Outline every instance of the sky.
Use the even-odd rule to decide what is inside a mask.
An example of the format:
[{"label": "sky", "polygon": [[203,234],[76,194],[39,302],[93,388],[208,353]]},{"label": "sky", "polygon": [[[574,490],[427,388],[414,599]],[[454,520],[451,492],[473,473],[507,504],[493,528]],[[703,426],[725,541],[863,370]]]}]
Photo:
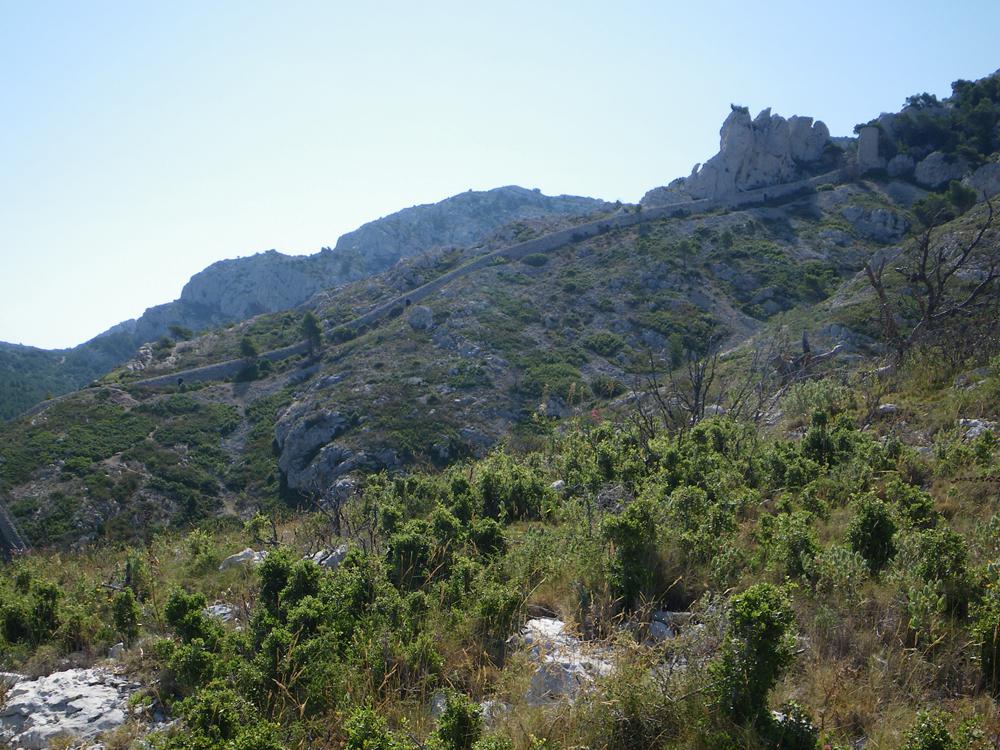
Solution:
[{"label": "sky", "polygon": [[945,97],[953,80],[979,78],[999,68],[1000,4],[994,0],[812,3],[773,2],[451,2],[233,1],[0,0],[0,340],[49,348],[74,346],[153,305],[176,299],[188,277],[215,261],[273,249],[292,254],[313,253],[361,224],[411,205],[433,202],[463,191],[515,184],[544,191],[635,202],[647,190],[682,175],[717,151],[719,126],[733,103],[823,119],[835,135],[849,135],[855,124],[900,107],[908,95],[925,91]]}]

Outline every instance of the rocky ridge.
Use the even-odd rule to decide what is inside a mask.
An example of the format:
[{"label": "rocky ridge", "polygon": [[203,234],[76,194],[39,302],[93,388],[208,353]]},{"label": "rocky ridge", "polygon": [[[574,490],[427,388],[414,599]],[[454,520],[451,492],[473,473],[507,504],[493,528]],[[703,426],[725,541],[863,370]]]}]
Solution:
[{"label": "rocky ridge", "polygon": [[169,334],[171,325],[197,331],[300,305],[316,293],[384,271],[403,258],[438,248],[470,245],[484,241],[497,230],[512,223],[545,217],[585,215],[608,207],[604,201],[578,196],[550,196],[514,185],[483,191],[469,191],[436,203],[411,207],[368,223],[342,236],[333,248],[324,248],[314,255],[290,256],[272,250],[243,258],[220,261],[199,272],[185,285],[178,300],[148,308],[140,318],[123,322],[78,347],[65,350],[48,350],[0,343],[0,418],[10,418],[51,394],[56,395],[78,388],[132,357],[139,346]]}]

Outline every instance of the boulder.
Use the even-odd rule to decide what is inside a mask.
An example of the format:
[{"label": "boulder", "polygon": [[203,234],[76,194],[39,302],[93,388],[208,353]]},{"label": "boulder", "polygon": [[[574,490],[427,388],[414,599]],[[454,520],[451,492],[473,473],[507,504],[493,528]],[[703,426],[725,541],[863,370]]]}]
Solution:
[{"label": "boulder", "polygon": [[8,690],[6,702],[0,712],[0,743],[7,743],[10,747],[31,750],[47,748],[60,741],[80,742],[115,729],[125,722],[128,696],[140,687],[104,669],[73,669],[55,673],[33,680],[19,680]]},{"label": "boulder", "polygon": [[793,117],[786,119],[766,109],[752,120],[748,109],[734,106],[720,129],[720,152],[701,165],[696,165],[690,176],[683,182],[683,187],[693,198],[717,198],[741,191],[794,181],[805,176],[802,167],[819,161],[831,136],[825,124],[808,117]]},{"label": "boulder", "polygon": [[990,198],[1000,194],[1000,162],[993,162],[980,167],[974,172],[963,180],[963,183],[976,191],[978,200],[982,201],[984,196]]},{"label": "boulder", "polygon": [[526,696],[527,703],[532,706],[541,706],[561,699],[572,700],[596,678],[610,673],[612,666],[604,657],[603,651],[566,632],[566,627],[563,621],[551,618],[537,618],[528,621],[520,633],[521,640],[528,649],[529,658],[536,664]]},{"label": "boulder", "polygon": [[859,234],[868,239],[883,243],[890,243],[897,242],[904,237],[909,228],[909,222],[901,215],[888,209],[882,208],[866,209],[856,205],[848,205],[841,210],[841,214]]},{"label": "boulder", "polygon": [[308,558],[318,565],[332,570],[336,570],[346,557],[348,550],[348,545],[344,544],[331,550],[327,549],[320,550]]},{"label": "boulder", "polygon": [[898,154],[890,159],[887,165],[887,172],[890,178],[907,178],[913,175],[915,167],[915,162],[912,156],[905,154]]},{"label": "boulder", "polygon": [[934,151],[916,165],[914,176],[918,184],[931,189],[935,189],[945,186],[952,180],[961,179],[969,170],[970,166],[967,160],[962,157],[949,154],[939,151]]},{"label": "boulder", "polygon": [[347,418],[335,411],[321,410],[303,413],[302,408],[293,406],[288,409],[278,422],[275,429],[275,442],[279,451],[278,465],[289,488],[301,491],[322,492],[340,475],[346,473],[341,467],[353,457],[352,452],[331,442],[346,430],[349,423]]},{"label": "boulder", "polygon": [[963,437],[967,440],[972,440],[977,438],[984,433],[988,431],[992,432],[996,435],[998,426],[997,423],[981,419],[974,418],[968,419],[963,418],[958,420],[959,427],[963,429]]},{"label": "boulder", "polygon": [[204,614],[217,620],[223,623],[228,623],[233,622],[236,618],[236,614],[233,607],[224,603],[215,603],[204,608]]},{"label": "boulder", "polygon": [[433,312],[429,307],[423,306],[414,306],[411,310],[407,318],[409,324],[414,330],[423,331],[427,331],[432,329],[434,325],[433,316]]},{"label": "boulder", "polygon": [[236,567],[259,564],[266,556],[266,551],[256,551],[248,547],[241,551],[225,558],[220,564],[218,569],[221,571]]}]

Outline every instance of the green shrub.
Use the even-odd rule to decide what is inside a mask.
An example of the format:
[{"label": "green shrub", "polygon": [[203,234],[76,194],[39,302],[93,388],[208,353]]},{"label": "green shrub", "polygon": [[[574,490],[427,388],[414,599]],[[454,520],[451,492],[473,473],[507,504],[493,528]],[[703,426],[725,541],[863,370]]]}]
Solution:
[{"label": "green shrub", "polygon": [[529,366],[523,373],[518,387],[522,393],[532,396],[539,397],[546,393],[553,395],[568,401],[575,399],[584,399],[587,395],[587,387],[579,370],[568,362],[554,362]]},{"label": "green shrub", "polygon": [[116,631],[126,644],[130,644],[138,636],[141,611],[132,590],[127,588],[122,591],[116,593],[112,601],[112,610],[114,626]]},{"label": "green shrub", "polygon": [[730,627],[719,658],[711,667],[718,702],[738,723],[768,720],[767,705],[769,693],[794,659],[794,614],[785,592],[771,584],[764,583],[754,585],[732,599],[728,609]]},{"label": "green shrub", "polygon": [[780,514],[775,521],[771,543],[775,558],[780,562],[786,576],[794,578],[802,577],[813,568],[813,561],[819,551],[815,531],[812,526],[812,515],[805,511]]},{"label": "green shrub", "polygon": [[974,632],[976,637],[980,644],[980,666],[984,682],[990,692],[1000,699],[1000,603],[994,598],[982,604],[976,613]]},{"label": "green shrub", "polygon": [[496,451],[480,464],[475,483],[476,491],[480,499],[482,514],[489,518],[522,519],[534,519],[540,517],[547,497],[551,491],[548,485],[539,474],[503,451]]},{"label": "green shrub", "polygon": [[864,558],[873,574],[878,574],[893,557],[896,551],[894,536],[896,532],[896,525],[888,506],[874,495],[864,494],[856,502],[855,515],[848,528],[846,541],[850,548]]},{"label": "green shrub", "polygon": [[445,708],[440,718],[435,733],[435,737],[440,743],[441,750],[470,750],[482,734],[483,722],[480,707],[463,694],[449,690],[446,697]]},{"label": "green shrub", "polygon": [[807,380],[791,385],[780,402],[785,415],[793,424],[804,424],[818,411],[835,414],[847,408],[851,401],[851,393],[849,389],[831,380]]},{"label": "green shrub", "polygon": [[369,708],[358,708],[345,723],[347,738],[345,750],[403,750],[409,745],[399,741],[389,730],[385,719],[373,710]]},{"label": "green shrub", "polygon": [[921,531],[907,538],[908,548],[907,561],[913,564],[912,572],[926,582],[940,582],[949,609],[958,614],[964,614],[967,609],[972,586],[971,576],[968,567],[968,552],[964,537],[945,526]]},{"label": "green shrub", "polygon": [[940,712],[921,711],[917,716],[914,726],[907,732],[901,750],[960,750],[948,729],[945,715]]},{"label": "green shrub", "polygon": [[589,334],[585,336],[582,343],[587,348],[604,357],[610,357],[618,353],[625,345],[624,339],[619,335],[607,330],[601,330]]},{"label": "green shrub", "polygon": [[803,707],[793,702],[782,704],[778,711],[773,724],[767,732],[776,750],[817,750],[819,739],[819,731],[813,723],[811,716]]},{"label": "green shrub", "polygon": [[646,497],[633,501],[621,514],[607,516],[602,523],[602,536],[610,546],[609,577],[613,587],[626,609],[632,608],[638,601],[640,594],[649,589],[655,570],[657,524],[656,519],[656,508],[651,499]]},{"label": "green shrub", "polygon": [[542,253],[532,253],[524,256],[520,259],[522,263],[529,266],[538,267],[546,265],[549,261],[549,255]]}]

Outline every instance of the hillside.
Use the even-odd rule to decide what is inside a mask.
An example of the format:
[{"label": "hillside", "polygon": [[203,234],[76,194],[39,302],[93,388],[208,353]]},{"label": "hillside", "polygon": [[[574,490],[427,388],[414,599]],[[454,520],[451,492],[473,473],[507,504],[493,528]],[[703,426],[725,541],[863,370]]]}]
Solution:
[{"label": "hillside", "polygon": [[198,273],[185,285],[178,300],[149,308],[139,319],[124,321],[85,343],[71,349],[50,351],[0,342],[0,420],[12,417],[46,398],[78,389],[132,357],[141,344],[155,342],[164,337],[185,338],[201,331],[264,313],[296,307],[317,292],[384,271],[402,258],[431,249],[476,244],[509,223],[551,215],[588,215],[606,205],[603,201],[572,196],[549,196],[514,185],[486,191],[469,191],[436,203],[412,207],[376,220],[340,237],[335,246],[307,256],[288,256],[273,250],[238,259],[221,261]]},{"label": "hillside", "polygon": [[[37,698],[58,668],[112,693],[93,721],[109,720],[108,747],[307,749],[554,750],[558,748],[980,750],[1000,746],[1000,217],[989,197],[1000,193],[1000,76],[955,84],[952,98],[911,97],[902,111],[859,126],[856,139],[832,138],[823,122],[733,107],[722,125],[719,154],[630,206],[566,202],[563,210],[497,218],[488,231],[453,228],[436,244],[401,217],[351,241],[359,257],[374,257],[383,231],[414,239],[409,252],[330,287],[317,287],[291,309],[255,313],[256,284],[233,261],[214,267],[184,292],[196,298],[202,285],[234,291],[213,296],[236,319],[202,333],[149,345],[92,384],[0,426],[0,496],[32,550],[0,569],[0,668],[19,671],[0,719],[0,740],[58,739]],[[310,269],[276,255],[257,256],[273,276]],[[463,209],[478,228],[493,221],[471,193]]]}]

